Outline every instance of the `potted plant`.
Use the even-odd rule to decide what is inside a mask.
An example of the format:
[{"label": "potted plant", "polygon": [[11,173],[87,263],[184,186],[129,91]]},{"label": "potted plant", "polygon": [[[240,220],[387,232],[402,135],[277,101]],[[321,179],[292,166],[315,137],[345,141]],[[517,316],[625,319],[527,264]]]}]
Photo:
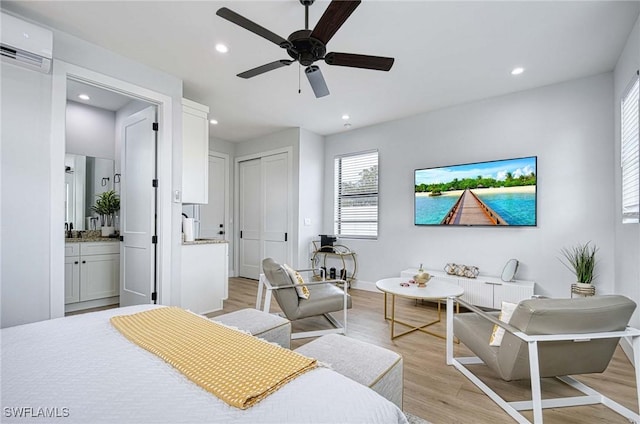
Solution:
[{"label": "potted plant", "polygon": [[109,190],[99,194],[98,193],[95,205],[90,208],[100,216],[102,227],[102,236],[108,236],[114,232],[114,228],[113,224],[114,218],[114,214],[120,210],[120,199],[116,192],[112,190]]},{"label": "potted plant", "polygon": [[596,246],[590,246],[590,242],[583,244],[579,244],[570,248],[563,248],[561,252],[565,260],[561,260],[564,266],[568,268],[576,277],[576,283],[579,288],[590,288],[595,276],[595,269],[596,261],[595,256],[598,249]]}]

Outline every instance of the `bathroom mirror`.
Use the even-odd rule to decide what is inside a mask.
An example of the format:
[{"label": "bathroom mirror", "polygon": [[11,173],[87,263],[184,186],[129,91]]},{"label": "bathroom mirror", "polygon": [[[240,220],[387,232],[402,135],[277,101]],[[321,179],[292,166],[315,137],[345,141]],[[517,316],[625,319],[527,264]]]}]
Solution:
[{"label": "bathroom mirror", "polygon": [[515,275],[517,271],[520,262],[516,259],[510,259],[505,265],[501,277],[502,281],[509,282],[515,280]]},{"label": "bathroom mirror", "polygon": [[96,195],[106,191],[114,189],[114,160],[66,153],[65,158],[65,223],[73,223],[73,228],[77,230],[84,230],[93,229],[89,218],[95,215],[91,209],[95,203]]}]

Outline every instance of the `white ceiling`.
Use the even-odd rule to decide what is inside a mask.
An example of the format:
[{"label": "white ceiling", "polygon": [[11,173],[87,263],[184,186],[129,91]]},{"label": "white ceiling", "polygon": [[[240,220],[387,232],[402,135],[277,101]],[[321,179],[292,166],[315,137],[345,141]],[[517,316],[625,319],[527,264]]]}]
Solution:
[{"label": "white ceiling", "polygon": [[[153,1],[22,1],[2,1],[3,8],[74,35],[181,78],[184,82],[184,96],[209,106],[219,125],[211,127],[211,136],[231,141],[242,141],[290,127],[301,127],[321,135],[345,131],[342,115],[348,112],[353,129],[449,106],[609,71],[613,69],[640,11],[640,2],[596,1],[517,1],[505,2],[483,1],[364,1],[330,41],[327,50],[395,57],[396,61],[390,73],[332,66],[319,62],[331,94],[316,100],[305,78],[301,77],[302,94],[298,94],[299,67],[295,64],[246,80],[236,77],[237,73],[289,56],[277,46],[215,15],[216,9],[225,6],[285,38],[292,32],[304,28],[304,9],[297,0],[281,1]],[[329,2],[318,0],[310,9],[310,27],[314,26]],[[231,50],[225,55],[215,52],[214,45],[219,42],[225,42]],[[516,65],[527,69],[518,78],[509,74]]]},{"label": "white ceiling", "polygon": [[[67,81],[67,99],[76,102],[112,111],[117,111],[129,103],[132,99],[122,94],[110,91],[94,86],[72,80]],[[78,96],[82,94],[89,96],[89,100],[80,99]]]}]

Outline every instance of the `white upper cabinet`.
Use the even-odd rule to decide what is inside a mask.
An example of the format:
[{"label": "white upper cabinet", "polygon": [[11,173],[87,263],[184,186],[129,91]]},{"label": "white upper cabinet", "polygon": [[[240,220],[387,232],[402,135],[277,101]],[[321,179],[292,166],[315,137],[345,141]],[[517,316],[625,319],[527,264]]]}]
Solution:
[{"label": "white upper cabinet", "polygon": [[208,204],[208,171],[209,127],[208,116],[209,108],[189,100],[183,98],[182,102],[183,118],[183,171],[182,194],[182,203]]}]

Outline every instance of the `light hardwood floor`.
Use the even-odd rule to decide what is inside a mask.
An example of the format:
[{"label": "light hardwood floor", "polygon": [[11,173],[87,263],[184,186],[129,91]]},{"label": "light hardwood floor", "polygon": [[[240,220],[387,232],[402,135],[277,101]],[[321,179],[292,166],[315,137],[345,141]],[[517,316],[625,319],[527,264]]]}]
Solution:
[{"label": "light hardwood floor", "polygon": [[[445,363],[445,341],[423,333],[413,333],[391,341],[389,337],[389,324],[383,319],[383,294],[352,290],[353,306],[349,313],[348,336],[375,344],[400,353],[404,359],[404,410],[434,423],[488,423],[497,424],[514,422],[507,414],[456,370]],[[634,370],[622,351],[619,347],[613,359],[605,373],[579,377],[582,381],[622,404],[637,411]],[[544,410],[544,423],[629,423],[626,419],[601,405]],[[255,308],[258,281],[240,278],[231,278],[229,282],[229,299],[224,302],[224,310],[208,315],[212,317],[244,308]],[[508,400],[525,400],[530,394],[528,381],[507,383],[492,377],[490,372],[483,366],[474,366],[474,370],[495,390]],[[398,299],[396,309],[398,318],[422,323],[436,318],[438,312],[432,303],[417,303],[407,299]],[[561,395],[575,395],[579,393],[549,379],[543,379],[543,398]],[[326,326],[324,319],[312,318],[293,323],[294,331],[309,330]],[[455,356],[470,355],[469,351],[462,345],[455,345]],[[292,341],[293,349],[314,339],[300,339]],[[444,322],[431,328],[444,333]],[[273,301],[271,312],[278,312],[277,302]],[[532,413],[524,413],[531,420]]]}]

